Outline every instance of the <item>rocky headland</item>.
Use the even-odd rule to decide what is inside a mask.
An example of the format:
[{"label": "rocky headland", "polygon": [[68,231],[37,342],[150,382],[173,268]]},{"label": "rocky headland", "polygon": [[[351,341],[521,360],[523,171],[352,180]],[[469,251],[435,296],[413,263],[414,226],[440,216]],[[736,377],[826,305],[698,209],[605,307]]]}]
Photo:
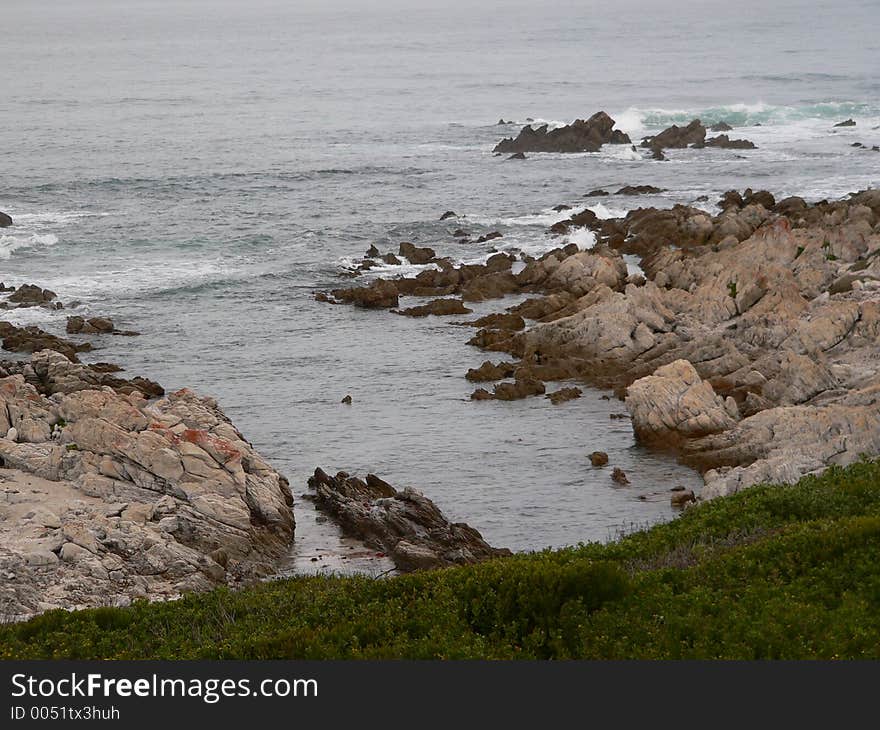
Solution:
[{"label": "rocky headland", "polygon": [[[291,494],[286,480],[261,457],[223,413],[215,401],[185,389],[166,394],[160,385],[144,378],[122,379],[119,367],[105,363],[86,365],[77,362],[78,345],[56,338],[22,349],[33,352],[29,359],[2,361],[0,372],[0,621],[20,620],[49,609],[125,605],[136,599],[161,600],[221,585],[242,585],[273,573],[292,540],[294,525]],[[82,320],[97,332],[113,332],[112,323]],[[4,348],[20,351],[8,342],[8,333],[23,330],[4,322]],[[89,331],[75,322],[74,331]]]},{"label": "rocky headland", "polygon": [[[469,343],[483,350],[514,357],[496,364],[489,360],[467,373],[468,380],[496,385],[475,390],[473,400],[522,398],[546,394],[545,382],[572,379],[610,389],[624,401],[638,441],[656,448],[671,450],[704,475],[703,499],[729,494],[762,481],[793,482],[804,475],[880,452],[880,191],[866,190],[839,201],[808,203],[797,196],[778,200],[769,191],[728,191],[718,202],[718,214],[688,206],[637,209],[622,218],[602,220],[586,208],[551,228],[549,235],[586,227],[595,233],[596,245],[587,251],[569,243],[538,258],[499,252],[480,265],[455,265],[450,259],[434,258],[434,267],[411,277],[372,280],[369,284],[320,295],[325,299],[379,308],[398,307],[400,296],[446,297],[439,312],[456,310],[449,297],[467,303],[526,293],[530,298],[478,322]],[[642,274],[628,274],[623,253],[641,256]]]}]

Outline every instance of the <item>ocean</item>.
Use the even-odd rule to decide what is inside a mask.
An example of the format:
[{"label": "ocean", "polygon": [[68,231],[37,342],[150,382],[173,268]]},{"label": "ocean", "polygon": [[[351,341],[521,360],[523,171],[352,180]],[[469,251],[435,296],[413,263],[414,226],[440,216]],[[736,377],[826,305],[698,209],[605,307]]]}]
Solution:
[{"label": "ocean", "polygon": [[[429,495],[449,517],[476,526],[490,543],[524,551],[602,539],[675,515],[667,500],[639,498],[674,486],[699,487],[697,473],[635,444],[628,421],[609,418],[624,405],[591,388],[578,400],[556,407],[544,399],[473,403],[464,373],[488,357],[465,343],[470,334],[455,317],[418,320],[314,302],[315,291],[348,284],[339,276],[373,244],[385,253],[406,239],[462,261],[485,260],[489,246],[457,243],[451,230],[504,233],[496,247],[538,253],[571,241],[546,234],[557,204],[592,207],[600,216],[614,216],[641,205],[697,204],[711,211],[721,191],[751,187],[818,201],[880,183],[880,83],[880,9],[875,0],[819,2],[575,2],[319,3],[141,0],[3,0],[4,38],[0,48],[0,206],[17,224],[0,232],[0,277],[7,285],[33,282],[52,289],[76,309],[9,311],[7,319],[62,333],[67,313],[105,314],[142,337],[96,339],[92,360],[113,361],[173,388],[186,386],[216,397],[242,431],[292,482],[299,528],[287,570],[310,571],[343,548],[338,535],[301,497],[313,468],[377,474],[398,487],[412,485]],[[668,162],[655,162],[623,145],[581,155],[531,155],[524,162],[493,156],[493,145],[529,121],[563,124],[605,109],[635,141],[674,123],[727,121],[758,150],[671,150]],[[589,189],[651,184],[666,190],[658,196],[583,198]],[[586,459],[594,449],[607,451],[633,484],[620,488]],[[510,302],[489,302],[477,311],[496,311]],[[573,241],[586,248],[592,240],[580,232]],[[440,222],[447,209],[461,217]],[[851,117],[856,127],[832,126]]]}]

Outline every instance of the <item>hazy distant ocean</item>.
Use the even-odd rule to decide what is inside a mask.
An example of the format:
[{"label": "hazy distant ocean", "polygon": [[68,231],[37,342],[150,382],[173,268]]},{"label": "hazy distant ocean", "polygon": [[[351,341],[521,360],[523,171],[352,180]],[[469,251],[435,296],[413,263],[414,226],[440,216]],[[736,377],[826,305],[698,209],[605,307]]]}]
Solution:
[{"label": "hazy distant ocean", "polygon": [[[454,243],[453,228],[505,233],[499,244],[538,253],[568,241],[545,235],[556,203],[576,204],[589,189],[648,183],[670,190],[657,198],[601,198],[599,215],[619,214],[637,205],[667,205],[750,185],[813,200],[880,184],[880,154],[851,148],[851,143],[880,144],[880,7],[875,0],[820,2],[645,2],[419,3],[194,2],[133,0],[4,0],[0,70],[0,208],[15,217],[17,227],[0,230],[0,279],[8,283],[38,282],[144,336],[101,340],[95,359],[117,361],[172,388],[186,385],[217,396],[237,425],[288,476],[298,496],[314,467],[376,473],[394,484],[420,487],[452,517],[473,524],[493,543],[527,550],[606,538],[623,525],[669,518],[669,503],[638,500],[647,491],[700,483],[693,472],[634,446],[628,422],[609,419],[623,404],[601,400],[598,390],[558,408],[541,398],[512,403],[470,403],[464,373],[487,356],[464,345],[469,333],[445,320],[417,320],[314,303],[314,289],[338,286],[340,269],[374,243],[385,252],[407,239],[460,259],[479,260],[489,249]],[[678,151],[665,164],[646,160],[622,145],[584,156],[536,155],[521,163],[491,156],[492,145],[518,128],[495,126],[498,119],[567,122],[604,109],[634,138],[695,117],[747,126],[731,134],[755,141],[758,151]],[[315,523],[311,504],[298,500],[297,567],[338,544],[332,529]],[[629,473],[632,487],[616,489],[585,457],[600,448]],[[9,317],[60,332],[66,313],[29,310]],[[439,223],[439,216],[450,208],[467,218]],[[858,126],[834,130],[831,125],[850,116]],[[354,406],[338,403],[349,392]]]}]

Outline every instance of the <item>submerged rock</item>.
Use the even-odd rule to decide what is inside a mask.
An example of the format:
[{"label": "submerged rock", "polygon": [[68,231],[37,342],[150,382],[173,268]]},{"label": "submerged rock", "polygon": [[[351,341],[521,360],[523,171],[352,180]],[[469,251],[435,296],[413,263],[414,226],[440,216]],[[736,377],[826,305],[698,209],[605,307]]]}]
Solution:
[{"label": "submerged rock", "polygon": [[834,127],[851,127],[856,126],[856,122],[850,118],[849,119],[835,124]]},{"label": "submerged rock", "polygon": [[388,554],[399,571],[406,572],[474,563],[493,558],[512,555],[510,550],[491,547],[475,529],[463,523],[451,523],[431,500],[415,489],[407,488],[399,491],[374,475],[368,475],[364,481],[340,471],[334,478],[317,468],[308,485],[315,491],[315,506],[339,524],[345,534],[361,540],[370,547]]}]

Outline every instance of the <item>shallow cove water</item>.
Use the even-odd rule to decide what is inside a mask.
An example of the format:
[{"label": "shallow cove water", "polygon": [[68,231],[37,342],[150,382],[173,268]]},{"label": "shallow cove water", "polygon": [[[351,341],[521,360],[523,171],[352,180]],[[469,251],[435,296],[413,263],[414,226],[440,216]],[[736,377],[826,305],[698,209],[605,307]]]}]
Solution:
[{"label": "shallow cove water", "polygon": [[[487,357],[464,343],[471,333],[452,318],[419,320],[316,303],[314,290],[340,285],[341,270],[374,243],[384,252],[406,239],[466,261],[487,256],[488,245],[458,245],[451,231],[503,232],[496,246],[539,253],[569,241],[546,235],[555,204],[590,205],[601,215],[617,215],[639,205],[669,206],[707,196],[709,210],[721,191],[749,186],[819,200],[879,183],[880,154],[850,144],[880,145],[880,93],[876,3],[844,0],[831,8],[807,2],[698,4],[679,2],[623,2],[600,11],[580,2],[445,4],[443,9],[390,2],[371,8],[345,3],[105,1],[45,2],[6,0],[0,62],[5,71],[0,112],[0,208],[14,216],[16,227],[0,230],[0,269],[5,284],[36,282],[82,304],[75,312],[108,315],[142,337],[99,339],[92,359],[116,361],[171,388],[186,386],[215,395],[246,436],[289,477],[298,497],[314,467],[376,473],[395,485],[423,489],[452,519],[469,521],[493,544],[526,550],[607,538],[626,526],[671,518],[669,502],[638,499],[647,492],[701,483],[696,473],[634,445],[628,421],[609,418],[624,408],[593,390],[560,407],[540,398],[512,403],[470,403],[464,373]],[[524,162],[495,158],[491,147],[520,128],[496,120],[567,122],[605,108],[634,139],[699,115],[707,123],[725,120],[760,148],[754,151],[683,150],[658,164],[622,145],[585,155],[534,155]],[[288,569],[309,570],[326,565],[374,569],[371,560],[331,561],[351,547],[297,498],[297,541]],[[581,198],[591,188],[616,189],[627,184],[652,184],[668,191],[651,197]],[[591,468],[586,454],[595,449],[604,450],[632,479],[630,487],[614,487],[606,470]],[[61,332],[66,312],[10,312],[9,319]],[[463,217],[439,222],[449,208]],[[478,311],[497,311],[505,303],[493,302]],[[833,128],[851,116],[857,127]]]}]

